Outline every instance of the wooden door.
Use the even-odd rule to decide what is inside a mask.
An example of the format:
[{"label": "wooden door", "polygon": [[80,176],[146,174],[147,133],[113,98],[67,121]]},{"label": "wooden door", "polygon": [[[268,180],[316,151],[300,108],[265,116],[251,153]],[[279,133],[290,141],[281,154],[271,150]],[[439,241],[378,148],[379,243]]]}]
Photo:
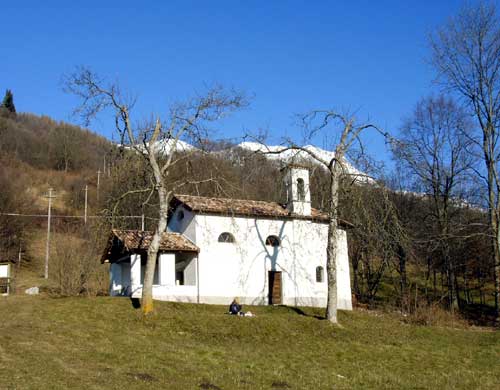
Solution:
[{"label": "wooden door", "polygon": [[282,304],[282,275],[281,271],[268,271],[269,289],[269,304]]}]

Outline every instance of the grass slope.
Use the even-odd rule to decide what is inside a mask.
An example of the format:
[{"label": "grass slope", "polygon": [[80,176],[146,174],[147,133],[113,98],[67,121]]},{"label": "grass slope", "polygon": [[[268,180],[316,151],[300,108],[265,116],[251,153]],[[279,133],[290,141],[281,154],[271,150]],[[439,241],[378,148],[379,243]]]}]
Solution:
[{"label": "grass slope", "polygon": [[97,389],[133,389],[146,388],[181,389],[290,389],[407,388],[500,389],[500,333],[490,330],[420,327],[401,323],[397,317],[364,312],[342,312],[339,317],[344,327],[339,329],[316,317],[322,311],[311,309],[300,310],[283,307],[251,307],[258,317],[242,318],[225,315],[225,307],[160,302],[156,304],[157,313],[153,319],[143,322],[129,300],[124,298],[61,298],[12,296],[0,299],[0,389],[57,389],[74,388]]}]

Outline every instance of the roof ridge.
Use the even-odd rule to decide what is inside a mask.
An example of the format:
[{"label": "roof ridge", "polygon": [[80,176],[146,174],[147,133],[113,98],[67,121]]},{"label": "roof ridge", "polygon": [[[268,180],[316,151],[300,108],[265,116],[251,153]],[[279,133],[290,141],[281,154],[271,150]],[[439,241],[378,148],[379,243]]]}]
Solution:
[{"label": "roof ridge", "polygon": [[238,201],[242,201],[246,202],[250,201],[253,202],[274,203],[280,205],[282,205],[282,203],[274,201],[260,200],[246,199],[236,198],[216,197],[212,197],[196,195],[182,194],[176,194],[172,195],[175,197],[180,196],[185,196],[198,198],[211,199],[221,200]]}]

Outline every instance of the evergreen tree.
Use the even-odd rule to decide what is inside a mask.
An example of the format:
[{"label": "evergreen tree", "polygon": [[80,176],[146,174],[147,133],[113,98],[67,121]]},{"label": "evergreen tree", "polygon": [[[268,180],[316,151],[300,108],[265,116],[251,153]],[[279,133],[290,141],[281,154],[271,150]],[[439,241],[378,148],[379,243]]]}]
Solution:
[{"label": "evergreen tree", "polygon": [[13,95],[10,89],[7,89],[1,106],[5,108],[10,112],[12,113],[16,113],[16,111],[14,103]]}]

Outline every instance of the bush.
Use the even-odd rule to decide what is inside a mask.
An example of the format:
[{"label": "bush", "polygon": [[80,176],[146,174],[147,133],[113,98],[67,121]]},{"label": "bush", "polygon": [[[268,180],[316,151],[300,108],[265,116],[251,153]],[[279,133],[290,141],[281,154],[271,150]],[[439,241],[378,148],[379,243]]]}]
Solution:
[{"label": "bush", "polygon": [[106,295],[108,290],[109,280],[109,267],[100,263],[101,251],[100,253],[101,246],[96,244],[99,240],[99,235],[90,231],[86,231],[82,229],[84,231],[68,234],[68,233],[57,235],[55,240],[53,254],[51,261],[51,275],[56,284],[59,294],[65,296],[89,296]]},{"label": "bush", "polygon": [[464,328],[468,326],[468,323],[462,318],[458,312],[453,313],[436,303],[420,305],[410,313],[405,316],[405,322],[416,325],[431,326],[457,327]]}]

